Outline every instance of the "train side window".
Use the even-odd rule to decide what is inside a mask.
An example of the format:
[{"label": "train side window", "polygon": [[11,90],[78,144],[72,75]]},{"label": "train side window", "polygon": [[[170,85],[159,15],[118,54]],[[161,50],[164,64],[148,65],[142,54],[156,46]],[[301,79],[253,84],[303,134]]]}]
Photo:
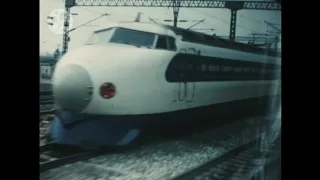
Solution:
[{"label": "train side window", "polygon": [[197,50],[196,53],[196,55],[200,56],[201,55],[201,51],[199,50]]},{"label": "train side window", "polygon": [[156,49],[167,49],[167,40],[165,36],[160,36],[159,34],[158,39],[156,46]]},{"label": "train side window", "polygon": [[188,54],[194,54],[195,56],[195,49],[193,48],[188,48]]}]

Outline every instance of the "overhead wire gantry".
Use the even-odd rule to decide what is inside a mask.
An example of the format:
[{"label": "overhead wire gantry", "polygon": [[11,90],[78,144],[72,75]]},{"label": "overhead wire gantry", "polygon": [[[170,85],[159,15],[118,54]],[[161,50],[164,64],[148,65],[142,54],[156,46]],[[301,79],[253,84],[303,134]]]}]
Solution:
[{"label": "overhead wire gantry", "polygon": [[69,29],[70,9],[75,6],[106,6],[113,7],[117,6],[128,7],[173,7],[174,22],[174,26],[176,26],[180,7],[195,8],[225,8],[231,10],[231,16],[229,38],[231,41],[235,41],[236,29],[236,25],[237,11],[242,9],[253,10],[281,10],[281,4],[277,2],[263,1],[227,1],[205,0],[65,0],[64,30],[63,33],[63,42],[62,53],[65,54],[68,49]]}]

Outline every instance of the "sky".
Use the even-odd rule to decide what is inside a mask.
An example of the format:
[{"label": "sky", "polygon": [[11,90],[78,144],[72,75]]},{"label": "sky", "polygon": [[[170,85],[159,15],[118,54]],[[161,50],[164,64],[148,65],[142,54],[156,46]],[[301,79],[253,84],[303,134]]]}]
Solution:
[{"label": "sky", "polygon": [[[90,23],[89,26],[84,26],[73,31],[69,34],[71,39],[69,43],[69,49],[72,49],[81,46],[88,38],[93,31],[114,22],[123,21],[133,21],[138,12],[142,12],[141,19],[142,22],[150,22],[149,18],[162,20],[165,19],[173,19],[173,13],[172,8],[155,8],[151,7],[147,8],[127,7],[75,7],[71,8],[71,13],[75,13],[79,15],[72,15],[71,29],[72,28],[76,27],[93,19],[105,13],[111,14]],[[178,19],[182,20],[195,21],[205,19],[203,23],[199,24],[193,28],[200,29],[215,29],[215,31],[199,31],[206,33],[214,34],[221,36],[229,36],[230,20],[230,10],[226,9],[180,8]],[[251,33],[265,33],[269,30],[273,30],[269,27],[267,30],[267,26],[264,21],[281,25],[281,11],[271,11],[249,10],[238,10],[236,36],[250,36]],[[58,46],[62,44],[62,35],[53,30],[47,23],[47,16],[51,15],[54,13],[62,11],[64,7],[64,0],[40,0],[40,42],[40,52],[53,52]],[[178,23],[178,27],[186,28],[191,26],[197,22]],[[173,25],[173,22],[169,22],[157,21],[160,23]]]}]

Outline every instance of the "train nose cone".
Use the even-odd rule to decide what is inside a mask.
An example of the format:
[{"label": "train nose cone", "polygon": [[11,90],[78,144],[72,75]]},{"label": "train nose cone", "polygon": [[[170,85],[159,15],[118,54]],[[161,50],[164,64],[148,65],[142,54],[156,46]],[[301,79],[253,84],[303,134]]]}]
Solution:
[{"label": "train nose cone", "polygon": [[53,87],[52,87],[56,105],[63,110],[67,110],[73,112],[80,112],[84,110],[90,102],[92,98],[93,88],[91,79],[89,74],[84,68],[79,65],[74,64],[71,64],[60,67],[56,71],[53,78]]}]

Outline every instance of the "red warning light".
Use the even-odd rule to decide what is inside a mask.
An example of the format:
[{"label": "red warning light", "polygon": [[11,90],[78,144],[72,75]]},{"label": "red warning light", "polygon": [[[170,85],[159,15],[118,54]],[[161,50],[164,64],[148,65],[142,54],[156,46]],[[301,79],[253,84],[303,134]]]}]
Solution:
[{"label": "red warning light", "polygon": [[103,83],[100,88],[100,94],[103,98],[108,99],[109,99],[115,96],[116,92],[116,90],[115,86],[111,83]]}]

